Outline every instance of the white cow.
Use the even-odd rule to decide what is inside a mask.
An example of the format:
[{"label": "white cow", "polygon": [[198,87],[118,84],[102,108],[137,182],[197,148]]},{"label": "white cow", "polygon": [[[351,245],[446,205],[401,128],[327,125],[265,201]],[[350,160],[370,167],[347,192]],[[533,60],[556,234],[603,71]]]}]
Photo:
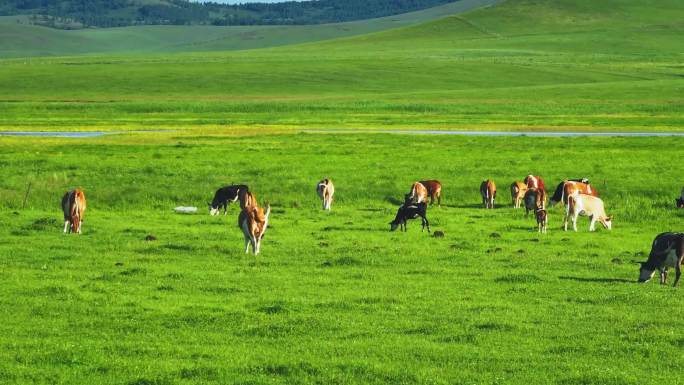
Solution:
[{"label": "white cow", "polygon": [[567,231],[568,217],[572,215],[573,230],[577,232],[577,219],[580,215],[589,217],[591,221],[589,231],[595,231],[595,226],[597,221],[601,223],[606,229],[611,230],[612,226],[612,218],[606,215],[603,201],[599,198],[593,196],[576,193],[569,196],[569,200],[568,211],[564,218],[564,230]]},{"label": "white cow", "polygon": [[320,181],[317,185],[316,189],[319,197],[323,201],[323,210],[331,210],[331,206],[335,190],[332,180],[326,178]]}]

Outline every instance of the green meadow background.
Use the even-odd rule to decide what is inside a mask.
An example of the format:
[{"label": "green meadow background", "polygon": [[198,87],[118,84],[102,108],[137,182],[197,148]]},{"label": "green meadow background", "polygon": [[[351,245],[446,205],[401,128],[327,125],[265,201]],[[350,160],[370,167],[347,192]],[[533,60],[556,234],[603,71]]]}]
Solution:
[{"label": "green meadow background", "polygon": [[[386,20],[311,27],[290,42],[287,29],[259,29],[264,39],[168,48],[178,35],[201,40],[204,33],[195,27],[57,31],[3,21],[0,43],[0,131],[113,131],[112,135],[89,138],[0,137],[0,383],[17,384],[621,384],[675,384],[684,366],[684,302],[680,289],[655,283],[637,284],[639,263],[647,258],[653,238],[662,231],[681,230],[684,212],[673,207],[682,186],[684,147],[679,137],[489,137],[366,133],[370,130],[473,130],[682,132],[684,7],[677,1],[507,0],[464,13],[442,8],[400,17],[400,29]],[[508,185],[530,173],[543,176],[549,190],[566,178],[590,177],[614,219],[613,231],[588,232],[588,219],[579,219],[579,232],[561,232],[563,207],[549,209],[549,234],[538,235],[534,219],[511,207]],[[232,183],[248,183],[260,203],[274,207],[260,256],[244,255],[235,204],[226,216],[210,217],[205,208],[217,187]],[[407,233],[389,232],[389,223],[413,181],[431,178],[443,181],[443,206],[427,209],[432,229],[445,233],[441,239],[420,231],[420,222],[410,221]],[[82,235],[62,235],[61,195],[75,186],[84,188],[88,202]],[[333,212],[324,213],[315,192],[316,183],[327,176],[336,183]],[[478,187],[488,177],[499,187],[494,211],[481,208]],[[198,206],[196,215],[175,215],[174,206]],[[322,31],[350,28],[333,37]],[[242,32],[222,28],[215,34]]]}]

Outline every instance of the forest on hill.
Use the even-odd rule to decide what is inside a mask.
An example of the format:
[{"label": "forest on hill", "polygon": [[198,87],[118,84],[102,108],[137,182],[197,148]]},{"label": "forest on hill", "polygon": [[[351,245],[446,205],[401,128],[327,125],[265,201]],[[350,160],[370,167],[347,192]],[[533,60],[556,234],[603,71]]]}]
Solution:
[{"label": "forest on hill", "polygon": [[0,4],[0,16],[28,15],[30,23],[56,28],[71,29],[97,27],[115,27],[137,25],[296,25],[331,23],[366,19],[394,15],[418,10],[453,2],[453,0],[336,0],[292,1],[280,3],[248,3],[231,5],[213,2],[205,3],[198,3],[185,0],[7,0]]}]

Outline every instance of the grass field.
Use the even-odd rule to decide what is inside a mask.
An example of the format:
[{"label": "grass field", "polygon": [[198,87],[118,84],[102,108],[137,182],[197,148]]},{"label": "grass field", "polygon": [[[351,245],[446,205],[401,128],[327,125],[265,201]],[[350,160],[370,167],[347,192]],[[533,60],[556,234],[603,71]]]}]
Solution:
[{"label": "grass field", "polygon": [[[0,383],[192,384],[339,383],[398,384],[652,384],[675,383],[683,368],[684,300],[679,289],[636,282],[639,261],[645,260],[654,235],[681,226],[684,212],[673,209],[673,200],[681,186],[683,148],[678,138],[606,139],[477,138],[389,135],[269,134],[238,136],[157,133],[120,135],[93,139],[34,139],[1,138],[0,232],[0,304]],[[510,206],[506,185],[530,172],[545,176],[549,187],[565,177],[589,177],[602,194],[609,214],[615,215],[613,231],[587,232],[588,220],[581,220],[579,233],[560,232],[561,209],[551,209],[549,234],[542,236],[533,231],[534,221]],[[203,208],[217,186],[233,182],[248,182],[260,201],[273,205],[272,219],[259,258],[244,254],[234,205],[227,217],[208,217]],[[399,200],[415,179],[438,178],[444,182],[444,206],[427,211],[434,230],[444,231],[445,238],[430,237],[414,220],[406,233],[388,231]],[[82,236],[63,236],[59,202],[62,192],[74,186],[84,186],[89,203]],[[325,175],[334,179],[338,191],[331,214],[322,212],[313,187]],[[486,177],[499,182],[496,210],[479,209],[478,185]],[[170,210],[177,205],[199,205],[201,215],[176,215]],[[33,184],[26,209],[21,208],[28,181]],[[410,139],[411,152],[401,151]],[[143,240],[149,233],[159,240]]]},{"label": "grass field", "polygon": [[634,0],[586,1],[546,1],[508,0],[500,5],[409,27],[362,36],[294,46],[248,51],[46,58],[7,59],[0,62],[0,130],[41,130],[204,129],[247,128],[396,128],[530,130],[681,131],[684,126],[682,39],[684,9],[678,0],[661,0],[649,3]]},{"label": "grass field", "polygon": [[[684,210],[674,210],[674,199],[682,187],[684,149],[679,138],[592,138],[470,137],[358,133],[354,129],[618,131],[682,131],[684,127],[684,8],[679,1],[505,0],[499,5],[378,33],[267,49],[221,51],[231,45],[182,46],[174,54],[146,48],[180,35],[191,45],[197,30],[153,28],[141,33],[156,43],[134,41],[129,54],[102,44],[111,53],[99,54],[54,32],[54,52],[42,52],[29,40],[12,48],[28,57],[0,59],[0,131],[157,130],[78,139],[0,137],[0,384],[560,384],[675,384],[684,367],[684,301],[681,290],[652,283],[637,284],[638,262],[645,260],[656,233],[681,230]],[[511,208],[507,186],[531,172],[543,176],[549,190],[564,178],[590,177],[614,219],[613,230],[588,233],[588,219],[582,218],[578,232],[561,232],[562,209],[550,209],[549,234],[538,235],[533,219]],[[274,207],[260,257],[245,255],[235,206],[226,217],[209,217],[204,209],[217,187],[232,183],[247,183],[260,201]],[[442,239],[420,232],[419,222],[411,222],[407,233],[389,232],[389,223],[412,182],[428,177],[443,181],[444,205],[427,210],[433,229],[445,232]],[[84,187],[88,202],[82,236],[62,234],[61,194],[74,187]],[[331,214],[321,211],[314,184],[325,176],[335,180],[336,194]],[[500,187],[495,211],[479,208],[479,183],[492,177]],[[173,214],[173,207],[199,206],[197,215]],[[130,33],[123,30],[81,31],[84,35]],[[348,129],[349,133],[314,133],[309,129]],[[304,31],[297,41],[323,38]],[[58,51],[75,56],[45,57]]]}]

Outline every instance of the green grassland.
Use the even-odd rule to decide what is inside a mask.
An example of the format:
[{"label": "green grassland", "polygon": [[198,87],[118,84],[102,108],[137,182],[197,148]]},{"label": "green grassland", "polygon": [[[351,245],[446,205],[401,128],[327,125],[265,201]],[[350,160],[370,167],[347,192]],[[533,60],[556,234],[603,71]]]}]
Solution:
[{"label": "green grassland", "polygon": [[496,6],[384,32],[320,42],[256,50],[133,55],[8,59],[0,61],[0,130],[46,130],[209,129],[244,128],[378,128],[532,130],[682,131],[683,121],[684,65],[682,61],[684,8],[678,0],[660,0],[648,3],[634,0],[586,1],[546,1],[508,0]]},{"label": "green grassland", "polygon": [[[0,138],[0,233],[0,345],[0,383],[193,384],[654,384],[675,383],[683,368],[684,298],[679,290],[653,283],[637,284],[638,261],[645,260],[652,238],[661,231],[681,228],[684,211],[675,211],[673,199],[681,187],[683,149],[678,138],[482,138],[372,134],[286,134],[220,135],[192,132],[117,135],[90,139],[48,139]],[[544,176],[549,187],[566,177],[590,177],[614,218],[614,231],[587,232],[588,220],[581,219],[578,233],[560,231],[561,208],[551,209],[548,235],[534,232],[534,220],[511,208],[506,186],[531,171]],[[235,205],[226,217],[209,217],[203,209],[216,187],[230,182],[248,182],[261,202],[271,202],[273,213],[260,256],[244,255]],[[444,205],[427,211],[433,229],[445,232],[445,238],[430,237],[414,220],[406,233],[388,231],[399,200],[415,179],[438,178],[444,183]],[[61,234],[60,194],[76,185],[85,188],[88,204],[82,236]],[[322,212],[314,190],[315,182],[327,176],[335,180],[337,193],[331,214]],[[495,211],[479,208],[478,185],[484,178],[493,178],[500,187]],[[171,213],[178,204],[200,206],[200,215],[182,215]],[[26,209],[21,206],[29,181],[33,185]],[[143,240],[150,233],[157,241]]]}]

